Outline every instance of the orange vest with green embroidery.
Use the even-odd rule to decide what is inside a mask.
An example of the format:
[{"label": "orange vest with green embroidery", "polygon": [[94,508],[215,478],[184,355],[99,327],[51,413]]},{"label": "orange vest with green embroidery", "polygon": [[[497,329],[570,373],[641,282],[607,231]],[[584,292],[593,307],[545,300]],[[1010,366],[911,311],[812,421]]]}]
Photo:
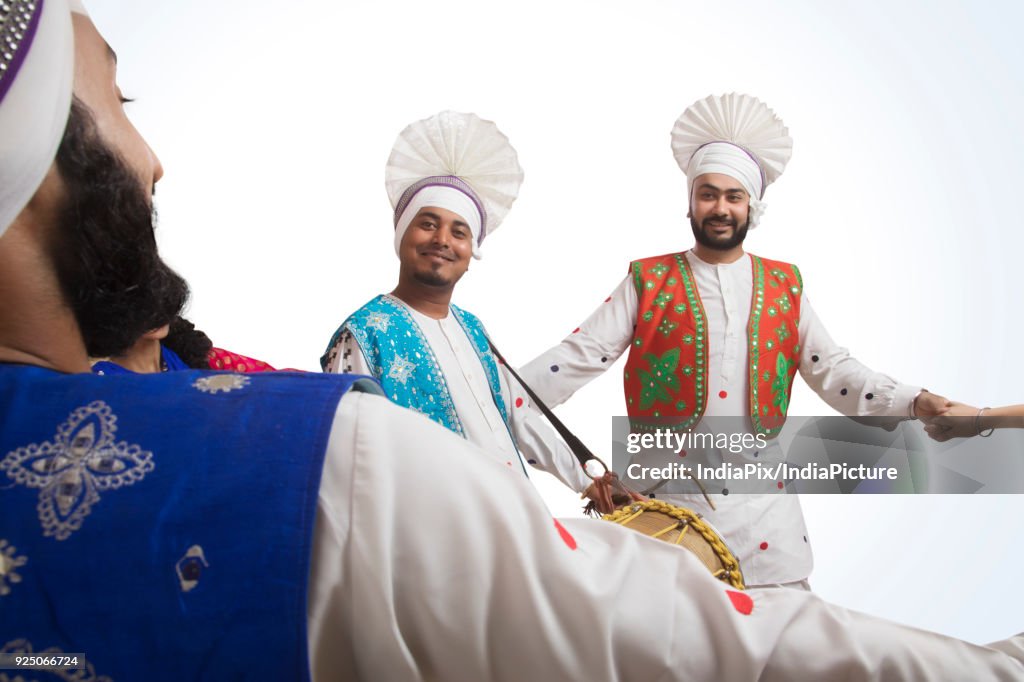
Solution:
[{"label": "orange vest with green embroidery", "polygon": [[[631,425],[634,430],[653,430],[659,427],[685,431],[698,423],[706,410],[708,379],[708,345],[706,317],[693,273],[685,256],[679,252],[632,262],[631,268],[638,299],[638,311],[634,336],[624,371],[624,388]],[[800,350],[798,330],[802,281],[796,265],[759,258],[750,253],[753,272],[753,290],[747,334],[750,415],[755,433],[776,436],[785,421],[793,379],[797,370]]]}]

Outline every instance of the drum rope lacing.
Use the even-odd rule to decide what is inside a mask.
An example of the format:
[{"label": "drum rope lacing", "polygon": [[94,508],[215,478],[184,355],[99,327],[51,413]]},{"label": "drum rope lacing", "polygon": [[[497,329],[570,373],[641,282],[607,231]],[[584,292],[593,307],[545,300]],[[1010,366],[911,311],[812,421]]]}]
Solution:
[{"label": "drum rope lacing", "polygon": [[724,567],[712,572],[713,576],[727,582],[738,589],[745,589],[738,561],[718,535],[698,514],[687,509],[666,503],[660,500],[646,500],[640,503],[622,507],[611,513],[604,516],[605,520],[624,526],[648,510],[658,512],[676,519],[677,523],[671,524],[648,536],[654,539],[681,528],[679,535],[671,544],[681,544],[688,529],[692,527],[710,546]]}]

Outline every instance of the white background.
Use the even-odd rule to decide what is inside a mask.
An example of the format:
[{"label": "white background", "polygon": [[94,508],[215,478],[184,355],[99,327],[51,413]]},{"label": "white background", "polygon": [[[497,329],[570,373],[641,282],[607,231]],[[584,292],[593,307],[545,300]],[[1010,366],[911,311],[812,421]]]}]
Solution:
[{"label": "white background", "polygon": [[[711,93],[738,91],[760,96],[784,118],[796,143],[787,173],[767,191],[768,213],[747,242],[752,252],[800,264],[809,296],[834,338],[871,367],[974,404],[1024,403],[1020,266],[1024,53],[1019,36],[1024,4],[1005,2],[655,2],[339,2],[238,0],[154,2],[91,0],[94,21],[120,55],[120,80],[131,115],[167,169],[157,194],[162,252],[194,286],[190,317],[221,346],[283,366],[313,370],[336,324],[369,298],[394,286],[398,274],[382,170],[395,136],[407,123],[450,107],[495,120],[518,150],[527,178],[513,211],[458,288],[455,301],[480,315],[515,364],[525,362],[569,333],[617,285],[631,259],[688,248],[684,179],[669,151],[669,129],[686,105]],[[804,497],[816,560],[812,583],[818,594],[844,605],[981,642],[1024,630],[1020,576],[1024,497],[978,496]],[[559,414],[595,447],[607,451],[611,414],[623,414],[620,365],[579,393]],[[791,413],[827,414],[830,410],[798,381]],[[558,513],[575,513],[577,502],[545,483],[546,498]]]}]

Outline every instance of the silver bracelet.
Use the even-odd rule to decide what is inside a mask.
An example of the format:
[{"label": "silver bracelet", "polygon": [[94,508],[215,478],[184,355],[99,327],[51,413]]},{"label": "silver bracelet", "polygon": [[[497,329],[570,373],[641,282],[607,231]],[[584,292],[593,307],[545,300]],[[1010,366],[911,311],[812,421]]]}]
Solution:
[{"label": "silver bracelet", "polygon": [[930,392],[926,389],[922,388],[917,393],[911,401],[908,410],[908,412],[910,419],[914,420],[918,419],[916,412],[916,401],[923,393]]},{"label": "silver bracelet", "polygon": [[987,433],[983,433],[981,427],[980,422],[982,414],[985,410],[992,409],[988,407],[984,407],[979,410],[975,418],[975,428],[978,436],[987,437],[991,435],[994,431],[994,427],[989,428]]}]

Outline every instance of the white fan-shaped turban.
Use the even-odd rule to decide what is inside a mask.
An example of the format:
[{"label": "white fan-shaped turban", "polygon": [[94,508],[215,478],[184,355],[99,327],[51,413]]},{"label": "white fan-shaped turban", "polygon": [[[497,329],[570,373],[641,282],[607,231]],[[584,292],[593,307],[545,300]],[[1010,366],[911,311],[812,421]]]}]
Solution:
[{"label": "white fan-shaped turban", "polygon": [[691,105],[677,120],[672,131],[672,149],[678,164],[687,176],[689,194],[691,198],[694,179],[706,173],[722,173],[738,180],[750,196],[750,228],[756,227],[765,208],[763,200],[765,189],[781,175],[792,154],[792,141],[784,124],[772,110],[758,99],[748,95],[732,93],[720,96],[710,96]]},{"label": "white fan-shaped turban", "polygon": [[454,212],[465,219],[473,233],[473,255],[479,259],[482,240],[497,229],[516,199],[523,175],[515,150],[493,122],[481,119],[474,114],[445,111],[407,126],[399,135],[386,165],[385,184],[394,212],[396,254],[406,229],[419,210],[426,206],[440,207]]}]

